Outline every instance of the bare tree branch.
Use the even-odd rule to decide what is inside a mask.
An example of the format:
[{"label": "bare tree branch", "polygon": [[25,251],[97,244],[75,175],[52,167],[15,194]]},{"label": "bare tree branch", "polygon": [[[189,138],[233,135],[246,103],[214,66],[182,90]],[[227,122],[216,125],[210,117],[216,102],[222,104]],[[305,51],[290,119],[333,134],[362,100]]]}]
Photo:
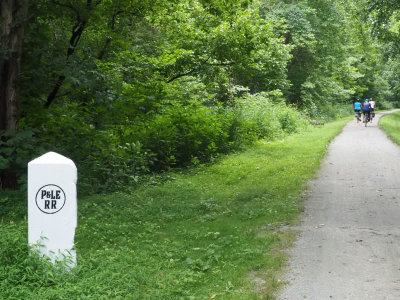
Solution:
[{"label": "bare tree branch", "polygon": [[184,73],[179,74],[173,77],[166,82],[169,83],[170,83],[175,80],[182,77],[187,76],[193,73],[196,69],[193,69],[189,71]]},{"label": "bare tree branch", "polygon": [[[199,69],[199,67],[195,67],[191,70],[183,73],[177,74],[177,75],[173,77],[168,80],[167,79],[167,83],[170,83],[175,80],[182,77],[187,76],[193,73]],[[209,57],[199,63],[200,66],[207,63],[207,61],[211,58],[209,55]],[[210,65],[209,63],[208,65]]]}]

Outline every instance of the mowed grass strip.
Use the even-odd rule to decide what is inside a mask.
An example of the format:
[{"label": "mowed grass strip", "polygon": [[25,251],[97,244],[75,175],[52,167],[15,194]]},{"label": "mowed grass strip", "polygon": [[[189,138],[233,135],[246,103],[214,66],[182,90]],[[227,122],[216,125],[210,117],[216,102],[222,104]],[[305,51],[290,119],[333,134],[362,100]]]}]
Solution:
[{"label": "mowed grass strip", "polygon": [[396,112],[398,113],[389,114],[384,116],[380,118],[379,123],[379,125],[392,140],[396,143],[400,145],[400,112]]},{"label": "mowed grass strip", "polygon": [[[273,142],[260,142],[250,150],[224,157],[212,165],[202,166],[183,172],[171,172],[163,175],[162,183],[154,182],[140,188],[124,189],[120,192],[108,195],[98,195],[79,199],[79,218],[76,239],[78,266],[72,273],[48,272],[48,268],[39,268],[22,254],[23,243],[26,243],[26,221],[13,221],[3,215],[0,228],[3,234],[1,247],[14,247],[18,252],[1,253],[0,282],[0,298],[20,299],[274,299],[274,294],[280,285],[279,274],[286,259],[281,251],[290,241],[292,234],[281,227],[295,222],[301,209],[302,192],[306,189],[306,183],[316,172],[331,140],[340,132],[347,120],[342,120]],[[15,256],[14,262],[4,258]]]}]

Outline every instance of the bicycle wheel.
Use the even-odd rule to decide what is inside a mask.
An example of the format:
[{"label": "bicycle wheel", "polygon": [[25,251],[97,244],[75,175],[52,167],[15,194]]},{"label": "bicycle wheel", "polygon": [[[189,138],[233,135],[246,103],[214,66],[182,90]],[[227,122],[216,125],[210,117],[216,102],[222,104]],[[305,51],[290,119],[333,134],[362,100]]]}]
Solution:
[{"label": "bicycle wheel", "polygon": [[366,114],[364,120],[365,127],[367,127],[367,124],[369,120],[368,121],[368,117]]}]

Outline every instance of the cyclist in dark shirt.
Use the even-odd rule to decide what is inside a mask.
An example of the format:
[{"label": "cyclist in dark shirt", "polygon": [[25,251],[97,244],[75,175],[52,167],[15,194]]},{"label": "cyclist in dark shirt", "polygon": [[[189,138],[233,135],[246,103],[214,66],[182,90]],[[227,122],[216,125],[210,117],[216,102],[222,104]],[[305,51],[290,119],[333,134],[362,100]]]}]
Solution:
[{"label": "cyclist in dark shirt", "polygon": [[[368,122],[366,121],[370,119],[371,105],[368,101],[368,99],[365,99],[365,100],[362,107],[363,109],[364,121],[362,122]],[[367,120],[365,117],[367,114]]]}]

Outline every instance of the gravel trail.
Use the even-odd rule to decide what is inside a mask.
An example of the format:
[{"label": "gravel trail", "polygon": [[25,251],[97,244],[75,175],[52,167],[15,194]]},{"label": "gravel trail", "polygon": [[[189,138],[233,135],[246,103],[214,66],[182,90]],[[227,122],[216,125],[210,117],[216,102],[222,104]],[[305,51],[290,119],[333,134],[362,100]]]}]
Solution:
[{"label": "gravel trail", "polygon": [[281,300],[325,300],[338,299],[367,300],[400,299],[400,148],[388,139],[386,135],[378,127],[378,120],[382,112],[367,127],[353,120],[346,125],[342,133],[336,137],[329,147],[328,152],[317,175],[309,184],[309,194],[301,224],[297,228],[300,232],[296,244],[290,251],[290,258],[285,279],[288,283],[277,298]]}]

